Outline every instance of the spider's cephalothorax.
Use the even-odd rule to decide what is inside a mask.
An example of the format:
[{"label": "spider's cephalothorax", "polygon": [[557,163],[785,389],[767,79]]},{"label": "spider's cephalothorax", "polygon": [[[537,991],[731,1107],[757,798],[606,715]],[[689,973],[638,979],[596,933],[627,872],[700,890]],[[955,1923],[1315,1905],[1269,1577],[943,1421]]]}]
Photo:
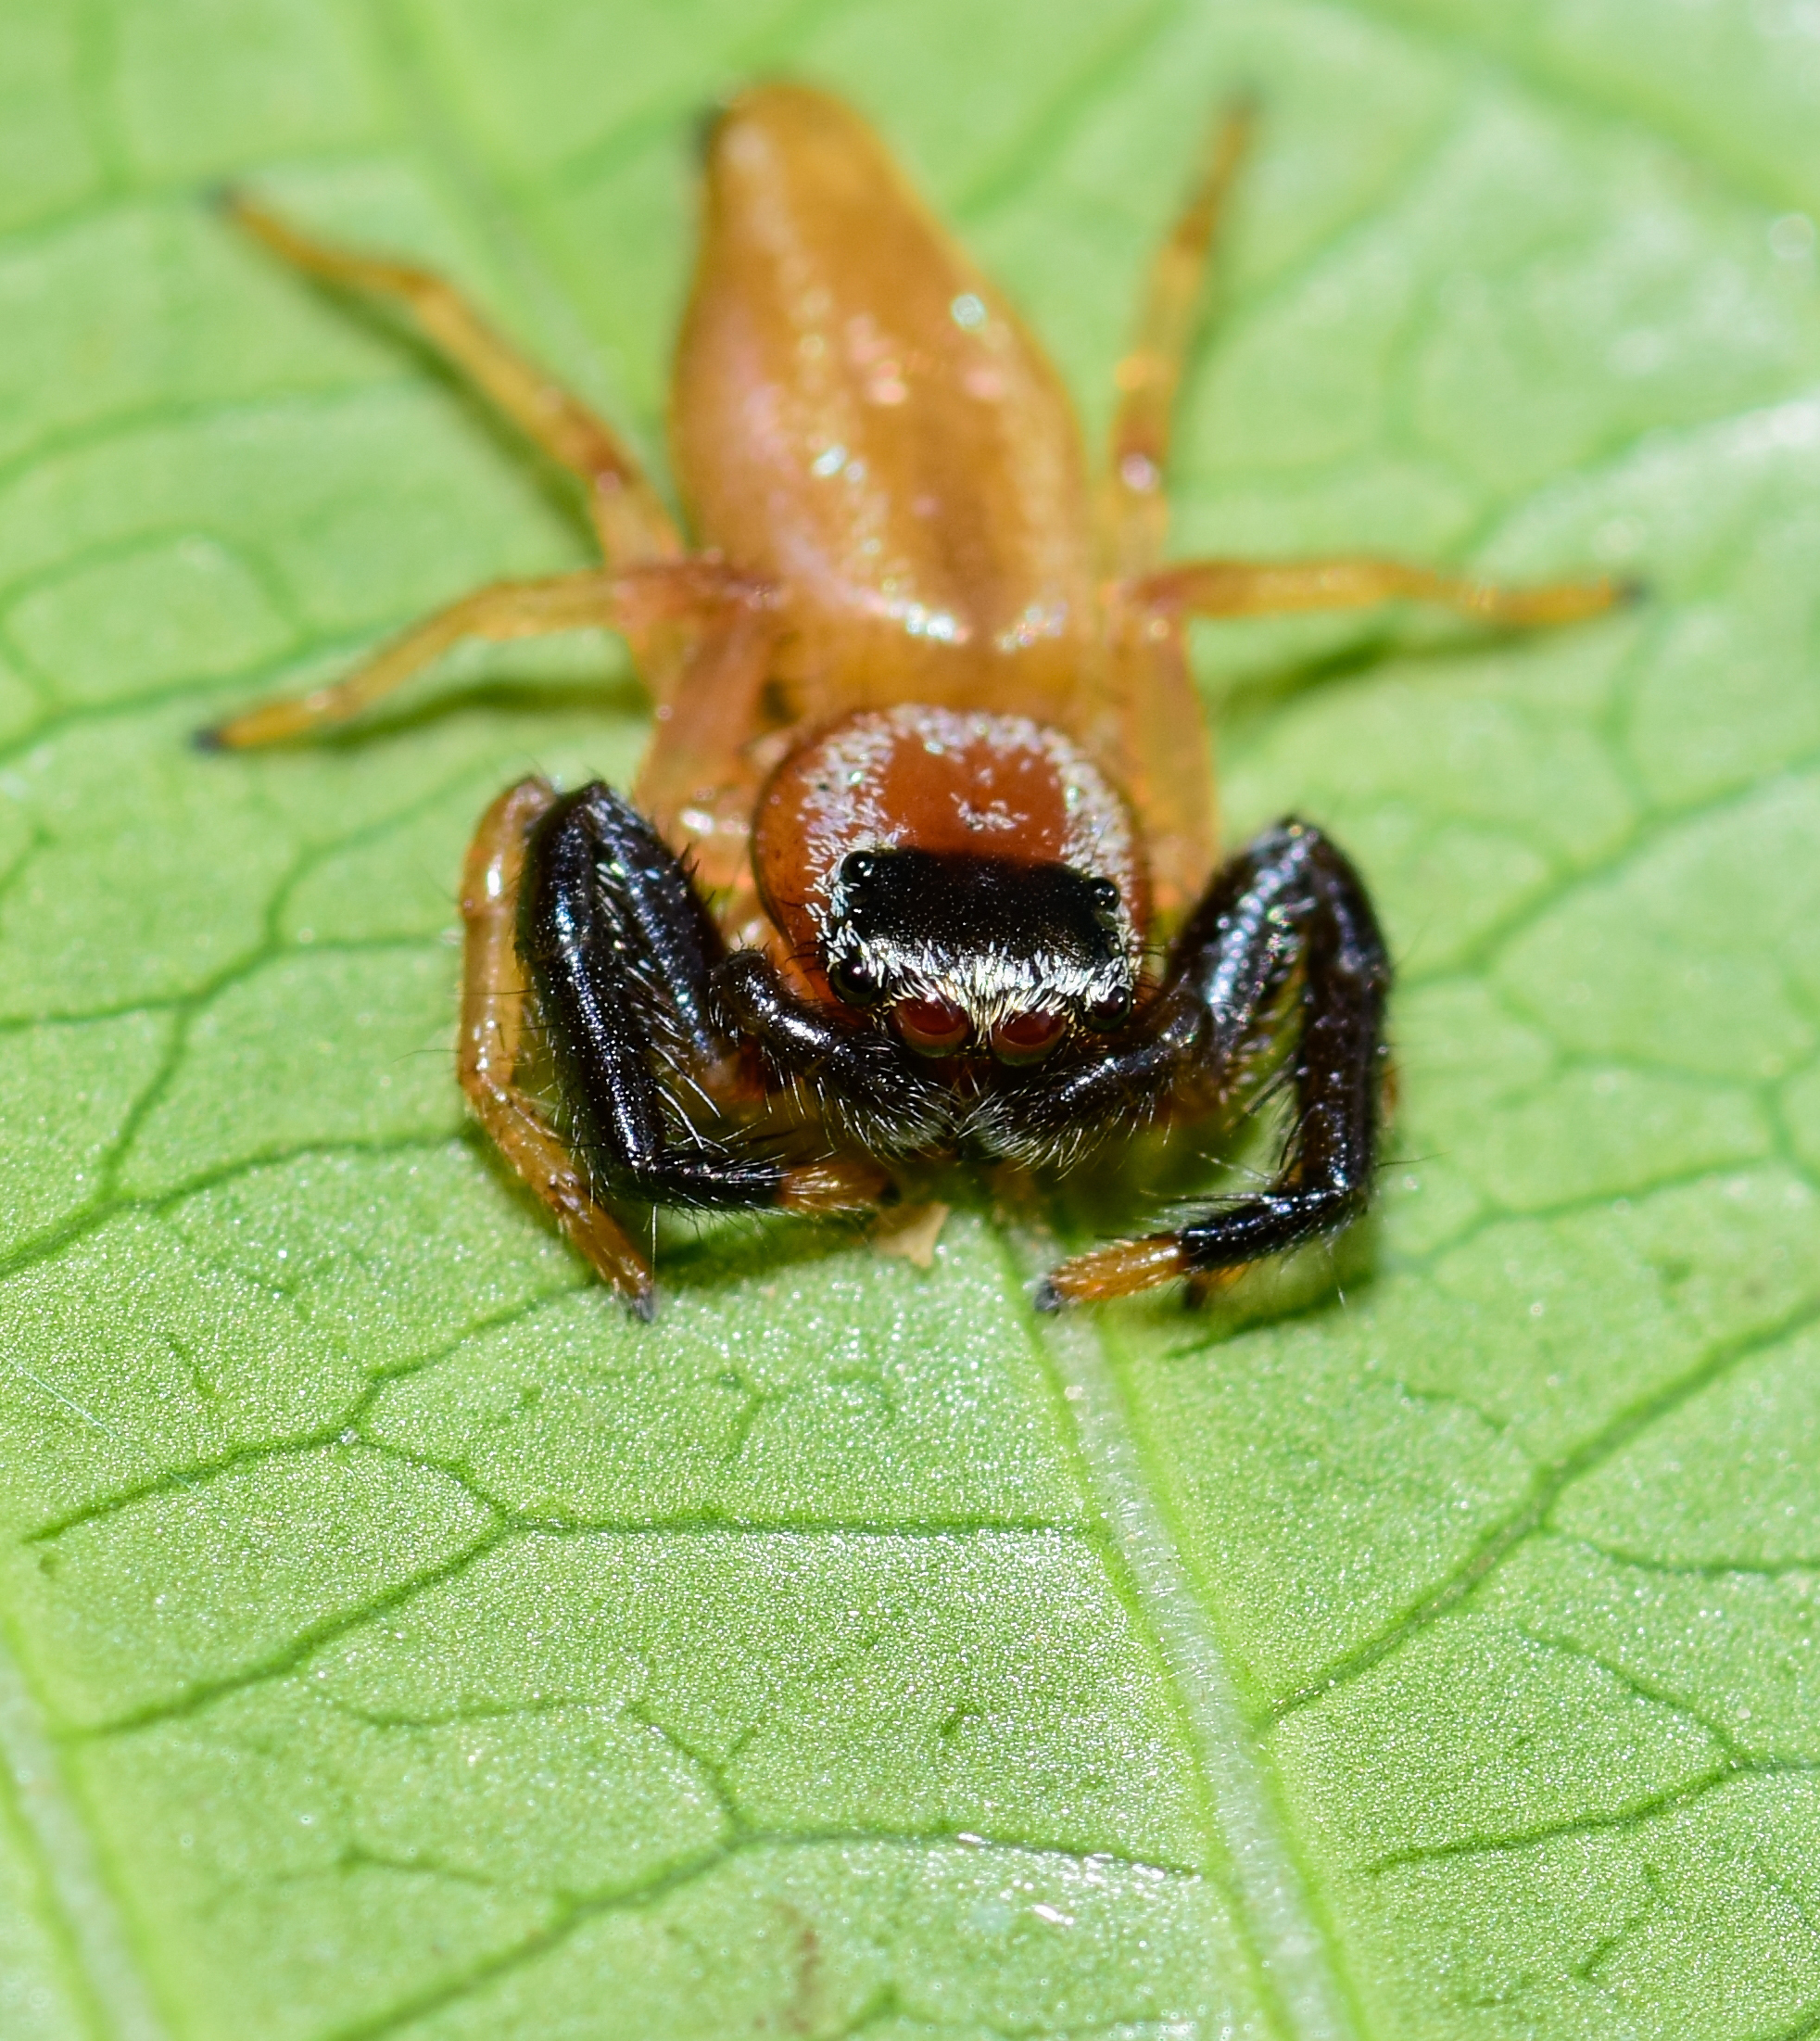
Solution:
[{"label": "spider's cephalothorax", "polygon": [[1131,819],[1123,802],[1079,745],[1027,718],[911,705],[852,716],[800,745],[775,773],[756,808],[754,858],[762,899],[808,990],[875,1017],[923,1058],[985,1057],[1016,1068],[1044,1059],[1071,1033],[1119,1026],[1131,1013],[1137,986],[1145,902]]},{"label": "spider's cephalothorax", "polygon": [[[322,246],[245,198],[230,201],[242,223],[299,269],[401,303],[456,364],[585,488],[604,564],[588,572],[485,588],[419,625],[337,685],[234,718],[208,741],[240,748],[317,729],[349,717],[455,641],[605,626],[624,636],[653,691],[657,727],[630,802],[598,782],[561,797],[540,779],[509,788],[484,817],[467,859],[461,1080],[487,1132],[607,1282],[648,1313],[652,1272],[607,1201],[864,1210],[890,1190],[889,1159],[962,1152],[1066,1166],[1125,1129],[1226,1109],[1283,1038],[1291,1128],[1274,1181],[1165,1233],[1077,1256],[1039,1288],[1046,1309],[1243,1264],[1336,1228],[1362,1209],[1376,1160],[1388,963],[1369,900],[1348,860],[1314,827],[1285,820],[1218,868],[1209,754],[1186,659],[1184,619],[1426,598],[1504,625],[1570,621],[1611,602],[1606,582],[1509,590],[1383,559],[1162,564],[1169,425],[1207,244],[1248,124],[1228,118],[1155,272],[1117,409],[1106,483],[1091,492],[1073,413],[1054,371],[1009,306],[929,217],[864,122],[823,94],[777,83],[738,96],[708,135],[702,247],[677,355],[670,423],[694,551],[613,432],[495,334],[435,274]],[[555,1124],[519,1073],[532,1020],[545,1029],[569,1109]]]}]

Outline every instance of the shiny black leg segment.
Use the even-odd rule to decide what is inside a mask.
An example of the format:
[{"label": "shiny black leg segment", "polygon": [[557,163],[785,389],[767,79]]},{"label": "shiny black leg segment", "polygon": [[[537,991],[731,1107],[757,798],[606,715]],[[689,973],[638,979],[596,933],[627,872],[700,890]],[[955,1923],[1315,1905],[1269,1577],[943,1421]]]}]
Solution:
[{"label": "shiny black leg segment", "polygon": [[1314,844],[1337,856],[1319,832],[1289,821],[1261,836],[1220,868],[1172,946],[1161,991],[1131,1024],[1111,1042],[1045,1065],[982,1114],[984,1132],[998,1152],[1034,1161],[1070,1159],[1070,1151],[1141,1126],[1181,1098],[1187,1088],[1222,1093],[1302,953],[1301,930],[1311,907],[1303,870]]},{"label": "shiny black leg segment", "polygon": [[1295,1119],[1276,1181],[1267,1192],[1217,1208],[1179,1231],[1185,1267],[1207,1272],[1243,1265],[1332,1232],[1357,1217],[1368,1202],[1376,1163],[1380,1099],[1387,1054],[1383,1029],[1392,969],[1372,906],[1356,869],[1333,843],[1308,824],[1289,820],[1258,839],[1220,876],[1177,944],[1173,974],[1195,984],[1209,1023],[1209,1037],[1196,1050],[1217,1066],[1243,1049],[1244,1038],[1299,963],[1299,1029],[1290,1066]]},{"label": "shiny black leg segment", "polygon": [[730,956],[714,973],[714,988],[720,1010],[732,1031],[759,1044],[779,1076],[813,1090],[825,1117],[843,1124],[868,1150],[885,1155],[912,1153],[934,1146],[947,1130],[951,1116],[944,1090],[915,1068],[912,1058],[893,1039],[797,996],[769,957],[748,949]]},{"label": "shiny black leg segment", "polygon": [[711,978],[726,956],[721,938],[681,863],[638,812],[599,781],[557,802],[531,834],[520,897],[517,945],[541,1006],[565,1099],[578,1122],[590,1164],[607,1186],[651,1202],[692,1206],[762,1206],[775,1202],[786,1175],[782,1162],[696,1135],[676,1096],[697,1074],[732,1053],[715,1009]]},{"label": "shiny black leg segment", "polygon": [[1072,1064],[1047,1068],[1021,1097],[1021,1127],[1027,1138],[1062,1124],[1068,1114],[1131,1124],[1158,1110],[1185,1115],[1218,1109],[1240,1095],[1283,1025],[1293,1030],[1291,1054],[1277,1069],[1293,1091],[1295,1119],[1274,1181],[1264,1193],[1222,1203],[1172,1233],[1111,1245],[1063,1264],[1038,1287],[1034,1301],[1043,1311],[1145,1288],[1156,1281],[1241,1266],[1338,1229],[1365,1208],[1375,1167],[1389,962],[1370,901],[1351,863],[1321,831],[1292,818],[1266,832],[1221,868],[1174,944],[1161,992],[1120,1039]]}]

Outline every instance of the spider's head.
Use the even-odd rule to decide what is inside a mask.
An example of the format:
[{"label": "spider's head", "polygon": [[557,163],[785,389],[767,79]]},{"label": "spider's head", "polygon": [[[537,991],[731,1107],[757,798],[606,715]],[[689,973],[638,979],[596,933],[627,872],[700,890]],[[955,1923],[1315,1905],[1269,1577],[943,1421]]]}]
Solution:
[{"label": "spider's head", "polygon": [[904,847],[854,850],[838,866],[823,932],[823,957],[829,987],[845,1005],[879,1011],[908,1048],[935,1059],[982,1049],[1007,1065],[1035,1063],[1058,1046],[1072,1027],[1105,1033],[1125,1023],[1135,996],[1140,942],[1128,907],[1113,880],[1060,865]]}]

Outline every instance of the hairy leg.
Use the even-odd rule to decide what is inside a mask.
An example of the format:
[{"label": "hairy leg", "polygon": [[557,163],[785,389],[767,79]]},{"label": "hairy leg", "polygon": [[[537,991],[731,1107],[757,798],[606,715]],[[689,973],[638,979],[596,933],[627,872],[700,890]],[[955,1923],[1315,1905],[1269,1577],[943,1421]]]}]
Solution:
[{"label": "hairy leg", "polygon": [[527,993],[515,942],[519,891],[527,837],[557,798],[547,781],[529,778],[503,792],[486,812],[467,854],[461,897],[466,937],[458,1057],[458,1077],[478,1121],[518,1175],[554,1214],[567,1237],[601,1277],[642,1316],[651,1315],[651,1269],[616,1221],[594,1199],[588,1184],[537,1105],[517,1085]]},{"label": "hairy leg", "polygon": [[491,584],[420,620],[334,685],[263,704],[203,733],[199,741],[211,748],[249,749],[321,732],[348,722],[465,638],[508,640],[599,626],[635,638],[659,622],[683,618],[698,625],[698,643],[726,630],[745,613],[765,607],[767,592],[710,560],[688,559],[614,572],[593,570],[537,580]]},{"label": "hairy leg", "polygon": [[406,310],[424,336],[548,455],[582,479],[604,557],[613,566],[672,558],[682,551],[676,528],[628,449],[605,423],[492,329],[455,287],[431,271],[337,247],[311,237],[243,193],[229,193],[224,201],[231,217],[291,266],[319,280],[391,301]]},{"label": "hairy leg", "polygon": [[520,892],[517,950],[536,984],[557,1068],[596,1175],[614,1188],[650,1202],[705,1208],[778,1208],[816,1213],[866,1210],[875,1203],[887,1180],[870,1162],[835,1157],[798,1165],[738,1129],[702,1131],[697,1121],[719,1121],[721,1102],[737,1092],[738,1032],[726,1024],[716,980],[724,956],[720,935],[679,860],[636,809],[598,781],[555,802],[536,828]]},{"label": "hairy leg", "polygon": [[1219,877],[1176,945],[1166,999],[1198,1006],[1204,1022],[1176,1061],[1175,1084],[1192,1098],[1217,1096],[1291,972],[1299,974],[1298,1033],[1290,1064],[1295,1117],[1277,1176],[1265,1193],[1222,1204],[1171,1232],[1106,1246],[1062,1263],[1039,1287],[1037,1305],[1045,1311],[1132,1293],[1177,1277],[1232,1270],[1338,1230],[1365,1209],[1374,1172],[1386,1055],[1382,1031],[1391,968],[1369,898],[1350,863],[1319,830],[1290,820],[1258,840]]},{"label": "hairy leg", "polygon": [[1239,103],[1225,109],[1211,133],[1189,196],[1153,261],[1131,349],[1119,362],[1116,376],[1120,395],[1111,434],[1108,469],[1102,503],[1103,553],[1106,571],[1120,579],[1143,575],[1160,559],[1167,533],[1168,507],[1164,486],[1177,392],[1202,311],[1204,284],[1212,241],[1255,122],[1251,108]]},{"label": "hairy leg", "polygon": [[1567,624],[1597,615],[1629,598],[1631,587],[1607,578],[1510,588],[1388,559],[1360,556],[1276,563],[1211,560],[1180,563],[1131,583],[1126,599],[1160,619],[1192,615],[1214,618],[1362,608],[1400,597],[1437,604],[1496,625],[1531,627]]}]

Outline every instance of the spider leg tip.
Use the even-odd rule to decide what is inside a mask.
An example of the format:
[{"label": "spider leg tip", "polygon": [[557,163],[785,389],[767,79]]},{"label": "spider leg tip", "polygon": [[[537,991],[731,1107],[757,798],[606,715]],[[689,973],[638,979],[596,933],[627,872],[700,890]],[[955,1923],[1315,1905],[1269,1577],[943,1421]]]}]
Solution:
[{"label": "spider leg tip", "polygon": [[191,732],[190,741],[192,748],[201,753],[218,753],[229,749],[218,726],[205,726]]},{"label": "spider leg tip", "polygon": [[1037,1282],[1032,1296],[1033,1308],[1039,1312],[1047,1315],[1055,1315],[1066,1309],[1070,1300],[1048,1275]]}]

